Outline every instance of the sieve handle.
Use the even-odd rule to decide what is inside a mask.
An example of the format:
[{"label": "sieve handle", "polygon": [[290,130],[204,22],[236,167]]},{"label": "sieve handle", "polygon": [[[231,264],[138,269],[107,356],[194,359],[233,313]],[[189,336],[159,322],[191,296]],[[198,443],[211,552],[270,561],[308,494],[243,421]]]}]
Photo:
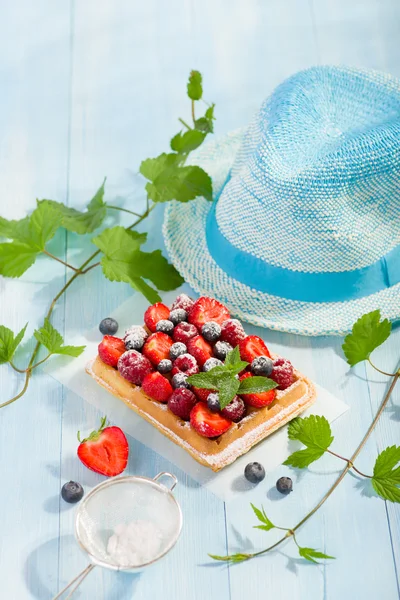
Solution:
[{"label": "sieve handle", "polygon": [[170,491],[173,491],[176,486],[178,482],[176,476],[168,472],[161,472],[152,479],[156,482],[160,479],[164,477],[172,479],[173,483],[172,484],[169,488]]}]

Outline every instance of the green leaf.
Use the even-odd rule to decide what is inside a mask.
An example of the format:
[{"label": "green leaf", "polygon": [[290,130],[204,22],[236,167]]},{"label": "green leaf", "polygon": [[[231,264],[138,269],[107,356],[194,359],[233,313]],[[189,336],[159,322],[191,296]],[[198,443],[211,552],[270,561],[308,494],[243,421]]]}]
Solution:
[{"label": "green leaf", "polygon": [[222,384],[220,382],[217,388],[219,392],[219,401],[221,410],[227,406],[230,403],[237,393],[240,385],[240,381],[233,376],[230,376],[225,379]]},{"label": "green leaf", "polygon": [[19,277],[33,265],[39,252],[27,244],[16,241],[14,242],[0,243],[0,275],[7,277]]},{"label": "green leaf", "polygon": [[316,564],[318,564],[317,560],[314,559],[335,559],[335,557],[327,555],[311,548],[304,547],[300,547],[298,548],[299,552],[299,555],[307,560]]},{"label": "green leaf", "polygon": [[251,558],[253,556],[249,554],[237,553],[237,554],[222,556],[210,554],[208,554],[209,557],[215,560],[220,561],[234,563],[239,563],[247,560]]},{"label": "green leaf", "polygon": [[20,220],[8,220],[4,218],[0,217],[0,238],[4,238],[8,239],[19,240],[19,237],[24,230],[29,226],[29,217],[26,217]]},{"label": "green leaf", "polygon": [[270,521],[265,512],[263,506],[262,506],[261,510],[256,507],[251,503],[251,506],[255,514],[258,519],[264,525],[260,526],[254,526],[254,528],[256,528],[268,531],[276,527],[275,526],[271,521]]},{"label": "green leaf", "polygon": [[243,379],[240,383],[239,394],[256,394],[266,392],[276,388],[278,384],[274,381],[268,378],[261,376],[254,376]]},{"label": "green leaf", "polygon": [[238,346],[234,347],[231,351],[227,353],[224,363],[225,366],[230,366],[235,364],[241,361],[240,353],[239,348]]},{"label": "green leaf", "polygon": [[2,325],[0,327],[0,364],[7,363],[12,359],[17,348],[21,342],[23,338],[28,324],[23,328],[15,337],[13,332],[8,328]]},{"label": "green leaf", "polygon": [[42,203],[38,200],[37,207],[30,216],[29,236],[27,236],[26,243],[39,251],[43,251],[47,242],[53,238],[56,232],[62,226],[62,216],[56,208],[50,204]]},{"label": "green leaf", "polygon": [[202,87],[202,77],[199,71],[194,70],[190,72],[189,80],[187,86],[187,93],[190,99],[195,100],[200,100],[203,92]]},{"label": "green leaf", "polygon": [[400,466],[396,466],[400,464],[400,446],[390,446],[380,453],[376,460],[373,471],[372,484],[379,496],[392,502],[400,503]]},{"label": "green leaf", "polygon": [[244,361],[240,361],[232,365],[227,366],[226,368],[231,374],[235,375],[240,373],[250,364]]},{"label": "green leaf", "polygon": [[201,389],[209,389],[216,390],[218,383],[218,378],[213,374],[214,368],[208,372],[199,373],[189,376],[187,380],[189,384]]},{"label": "green leaf", "polygon": [[348,363],[352,366],[360,362],[368,359],[373,350],[380,346],[389,336],[391,332],[391,323],[386,319],[381,320],[381,314],[379,309],[361,316],[353,326],[352,332],[346,336],[342,347]]},{"label": "green leaf", "polygon": [[146,178],[151,181],[155,181],[159,175],[165,171],[169,172],[175,168],[181,162],[181,158],[178,154],[172,153],[167,154],[163,153],[157,157],[144,160],[141,164],[139,170],[142,175]]},{"label": "green leaf", "polygon": [[298,417],[291,421],[288,428],[288,437],[292,440],[298,440],[308,448],[295,452],[288,457],[284,464],[299,468],[304,468],[321,457],[334,440],[329,423],[325,417],[317,415],[311,415],[305,418]]},{"label": "green leaf", "polygon": [[206,134],[194,129],[195,130],[190,130],[183,133],[178,133],[171,141],[171,149],[177,152],[187,154],[199,147],[203,143]]},{"label": "green leaf", "polygon": [[37,341],[47,348],[50,354],[58,354],[76,357],[80,355],[84,350],[86,346],[63,346],[64,341],[62,335],[53,327],[48,318],[45,318],[44,325],[39,329],[34,331],[34,335]]},{"label": "green leaf", "polygon": [[150,198],[155,202],[165,202],[175,200],[182,202],[186,202],[202,196],[208,200],[212,200],[212,182],[210,177],[201,167],[195,166],[185,166],[166,169],[160,173],[154,181],[146,184],[146,189]]},{"label": "green leaf", "polygon": [[215,104],[212,104],[206,111],[205,116],[195,120],[195,128],[200,131],[206,134],[212,133],[214,128],[213,126],[213,122],[215,119],[214,114],[214,110]]}]

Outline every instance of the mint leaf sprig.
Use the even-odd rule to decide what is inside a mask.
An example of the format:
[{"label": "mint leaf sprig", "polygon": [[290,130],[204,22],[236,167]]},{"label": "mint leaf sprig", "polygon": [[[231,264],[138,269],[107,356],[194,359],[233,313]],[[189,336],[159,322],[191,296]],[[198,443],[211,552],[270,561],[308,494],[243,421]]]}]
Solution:
[{"label": "mint leaf sprig", "polygon": [[[248,553],[244,552],[223,556],[208,554],[212,559],[234,564],[266,554],[284,543],[288,537],[293,537],[301,557],[314,563],[319,559],[334,558],[308,547],[300,547],[294,534],[311,518],[319,511],[343,480],[349,471],[353,470],[361,476],[370,479],[374,489],[380,497],[391,502],[400,503],[400,446],[389,446],[377,456],[372,475],[367,475],[355,468],[354,463],[376,426],[389,401],[400,376],[400,368],[394,373],[387,373],[375,367],[370,360],[370,354],[390,336],[391,324],[385,319],[381,320],[381,312],[377,310],[362,316],[354,325],[351,333],[344,339],[343,350],[350,367],[366,359],[377,371],[392,378],[389,386],[369,428],[349,459],[343,457],[329,449],[334,440],[329,423],[325,418],[314,415],[306,418],[295,418],[288,427],[289,438],[301,441],[307,447],[290,455],[284,463],[300,468],[307,466],[321,457],[327,452],[348,463],[319,502],[291,529],[286,529],[286,534],[273,544],[257,553]],[[268,531],[274,526],[263,510],[252,508],[262,525],[256,527]]]},{"label": "mint leaf sprig", "polygon": [[[204,117],[195,119],[195,103],[203,97],[202,77],[198,71],[192,71],[189,78],[188,91],[193,119],[193,127],[179,119],[188,131],[178,132],[171,140],[171,151],[142,161],[139,171],[148,181],[146,185],[147,196],[146,209],[140,214],[125,208],[104,202],[106,179],[82,212],[54,200],[45,199],[37,200],[35,211],[21,220],[10,220],[0,217],[0,275],[7,277],[20,277],[33,265],[39,256],[46,256],[62,264],[73,273],[51,302],[42,327],[35,332],[36,344],[26,368],[22,370],[13,364],[12,359],[25,331],[16,335],[6,327],[0,328],[0,363],[8,363],[18,372],[25,375],[24,387],[16,396],[0,405],[1,408],[14,402],[26,393],[33,370],[54,354],[79,355],[79,349],[64,345],[61,335],[51,328],[50,319],[55,306],[75,280],[101,265],[104,276],[111,281],[125,282],[145,296],[151,304],[161,300],[158,290],[167,291],[175,289],[183,283],[183,279],[172,265],[162,255],[161,251],[145,252],[142,247],[147,237],[147,233],[139,233],[134,229],[147,218],[159,202],[174,200],[186,202],[200,196],[212,201],[212,181],[206,172],[198,166],[185,166],[191,152],[202,144],[208,134],[213,132],[214,104],[208,106]],[[91,234],[100,228],[110,209],[134,215],[137,219],[127,227],[111,227],[100,232],[92,239],[96,249],[78,268],[51,253],[48,248],[48,244],[60,228],[80,235]],[[39,362],[35,362],[41,346],[45,346],[50,353]],[[93,261],[100,256],[98,263]]]},{"label": "mint leaf sprig", "polygon": [[191,375],[188,379],[188,383],[196,387],[203,389],[216,390],[219,394],[219,401],[221,410],[227,406],[233,399],[237,395],[256,394],[272,390],[277,387],[277,383],[269,378],[261,376],[255,376],[239,381],[238,374],[246,368],[249,363],[241,360],[240,356],[239,347],[237,346],[227,354],[224,364],[214,367],[209,371]]}]

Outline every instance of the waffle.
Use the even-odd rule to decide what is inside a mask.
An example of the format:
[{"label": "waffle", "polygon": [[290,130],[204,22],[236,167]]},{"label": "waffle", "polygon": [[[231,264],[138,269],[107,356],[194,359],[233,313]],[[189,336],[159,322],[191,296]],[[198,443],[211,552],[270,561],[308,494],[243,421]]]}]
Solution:
[{"label": "waffle", "polygon": [[262,408],[248,407],[248,414],[238,423],[233,423],[227,432],[215,439],[209,439],[201,436],[193,430],[189,423],[182,420],[171,412],[166,405],[149,399],[140,388],[125,380],[114,368],[104,363],[97,357],[87,365],[86,370],[96,381],[175,443],[183,448],[198,462],[216,472],[230,464],[258,443],[308,408],[316,400],[316,392],[313,383],[301,373],[294,371],[295,382],[284,391],[277,391],[276,399],[270,406]]}]

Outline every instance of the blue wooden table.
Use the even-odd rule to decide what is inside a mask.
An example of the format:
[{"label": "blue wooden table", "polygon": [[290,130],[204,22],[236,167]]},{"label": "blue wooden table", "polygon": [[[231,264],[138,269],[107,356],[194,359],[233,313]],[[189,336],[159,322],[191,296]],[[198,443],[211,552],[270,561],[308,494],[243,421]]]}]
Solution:
[{"label": "blue wooden table", "polygon": [[[203,71],[206,98],[217,103],[217,134],[245,125],[266,95],[285,77],[312,64],[342,63],[379,69],[400,76],[400,0],[170,0],[106,0],[0,1],[0,215],[17,219],[33,208],[34,198],[53,198],[82,208],[107,174],[107,201],[119,197],[133,209],[137,201],[137,170],[140,160],[166,150],[170,136],[177,131],[177,117],[189,114],[184,85],[192,67]],[[224,504],[160,456],[130,438],[131,452],[128,473],[153,475],[162,470],[174,470],[180,481],[176,494],[184,512],[184,532],[175,550],[154,570],[136,577],[97,570],[84,582],[78,598],[101,600],[180,600],[305,599],[309,600],[398,599],[400,563],[400,507],[377,498],[365,484],[349,474],[324,507],[299,533],[299,542],[338,557],[327,565],[313,566],[298,558],[292,543],[263,558],[229,568],[209,563],[207,552],[222,553],[267,546],[275,534],[252,530],[254,520],[246,500]],[[87,564],[73,537],[74,509],[60,501],[60,487],[66,480],[75,479],[90,488],[103,478],[86,470],[76,459],[76,431],[94,426],[100,416],[94,408],[44,373],[36,374],[25,397],[0,412],[0,596],[6,600],[48,600]],[[361,364],[351,375],[341,353],[341,338],[312,339],[263,332],[271,347],[288,355],[303,370],[352,407],[334,426],[336,448],[348,456],[363,436],[386,388],[384,379]],[[323,496],[341,466],[333,457],[321,460],[306,473],[294,474],[282,466],[254,490],[253,503],[263,504],[272,521],[291,527]],[[18,331],[29,320],[29,334],[41,322],[49,302],[68,277],[63,265],[41,260],[20,280],[0,280],[1,322]],[[53,323],[68,337],[92,327],[132,293],[127,285],[107,282],[97,269],[75,284],[57,305]],[[400,440],[400,393],[398,389],[358,461],[361,469],[370,473],[378,451]],[[74,236],[61,234],[52,243],[52,250],[75,264],[82,263],[89,250]],[[377,353],[376,362],[394,370],[400,355],[400,330],[396,330],[389,342]],[[0,367],[1,402],[16,393],[21,382],[10,368]],[[278,476],[291,473],[295,490],[289,497],[278,498],[273,488]],[[151,217],[149,247],[160,247],[162,212],[157,210]],[[32,345],[30,341],[16,359],[22,363]]]}]

